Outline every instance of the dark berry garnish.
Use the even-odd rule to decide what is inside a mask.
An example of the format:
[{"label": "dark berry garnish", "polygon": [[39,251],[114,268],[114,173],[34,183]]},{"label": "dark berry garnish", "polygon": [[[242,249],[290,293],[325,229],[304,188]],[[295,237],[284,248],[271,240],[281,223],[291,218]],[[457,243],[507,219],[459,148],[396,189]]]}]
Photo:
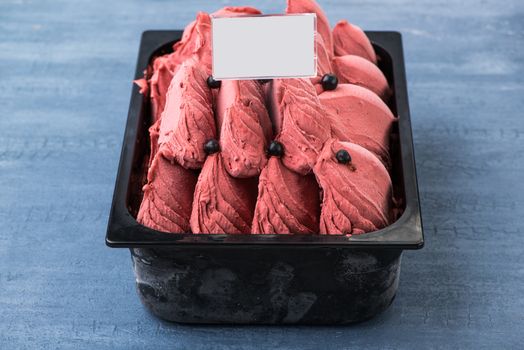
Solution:
[{"label": "dark berry garnish", "polygon": [[284,151],[284,147],[283,147],[282,143],[281,143],[277,141],[272,141],[269,146],[267,151],[268,155],[273,156],[279,157],[283,155]]},{"label": "dark berry garnish", "polygon": [[328,73],[323,76],[321,80],[321,83],[324,90],[327,91],[336,89],[336,88],[338,84],[338,80],[337,76],[331,73]]},{"label": "dark berry garnish", "polygon": [[220,88],[221,84],[221,82],[220,80],[216,80],[211,76],[210,75],[207,79],[207,84],[209,88],[215,89]]},{"label": "dark berry garnish", "polygon": [[342,164],[347,164],[351,162],[351,157],[348,151],[342,149],[338,151],[337,150],[336,157],[337,161]]},{"label": "dark berry garnish", "polygon": [[207,141],[204,146],[204,149],[207,154],[211,154],[216,153],[220,150],[220,147],[218,142],[216,139],[212,139],[208,141]]}]

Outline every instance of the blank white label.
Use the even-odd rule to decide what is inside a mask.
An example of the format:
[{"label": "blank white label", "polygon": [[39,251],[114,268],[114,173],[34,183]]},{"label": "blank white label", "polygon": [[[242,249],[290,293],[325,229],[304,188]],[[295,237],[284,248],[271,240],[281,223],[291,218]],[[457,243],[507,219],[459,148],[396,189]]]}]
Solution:
[{"label": "blank white label", "polygon": [[212,24],[212,74],[215,79],[262,79],[311,77],[316,76],[316,53],[315,48],[316,14],[298,14],[295,15],[257,16],[235,17],[212,17]]}]

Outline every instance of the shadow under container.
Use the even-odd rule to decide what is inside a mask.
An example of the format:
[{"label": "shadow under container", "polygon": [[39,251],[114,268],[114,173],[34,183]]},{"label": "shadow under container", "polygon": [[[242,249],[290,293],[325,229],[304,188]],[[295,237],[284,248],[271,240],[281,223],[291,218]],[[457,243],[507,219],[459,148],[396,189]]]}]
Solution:
[{"label": "shadow under container", "polygon": [[[367,32],[380,59],[379,66],[386,76],[394,92],[389,106],[398,117],[391,135],[392,177],[396,202],[401,204],[402,214],[393,224],[376,232],[350,236],[301,235],[202,235],[165,233],[142,226],[136,220],[149,150],[148,128],[151,123],[149,99],[140,94],[137,85],[133,86],[131,101],[106,238],[108,247],[130,248],[138,293],[144,305],[154,314],[166,320],[185,323],[238,324],[345,324],[366,320],[383,311],[392,303],[398,287],[402,251],[406,249],[420,249],[423,245],[423,238],[401,38],[398,32]],[[181,38],[182,31],[146,31],[142,36],[135,78],[140,79],[154,57],[173,51],[172,44]]]}]

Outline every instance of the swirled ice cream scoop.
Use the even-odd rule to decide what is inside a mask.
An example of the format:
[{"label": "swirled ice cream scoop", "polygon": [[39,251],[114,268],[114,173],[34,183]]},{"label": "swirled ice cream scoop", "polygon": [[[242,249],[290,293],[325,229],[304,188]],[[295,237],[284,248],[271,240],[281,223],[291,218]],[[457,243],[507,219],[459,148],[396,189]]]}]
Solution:
[{"label": "swirled ice cream scoop", "polygon": [[257,195],[257,178],[242,179],[233,177],[225,170],[221,153],[214,153],[207,158],[198,179],[194,194],[192,212],[190,222],[192,233],[222,234],[226,233],[231,234],[250,233],[253,216]]},{"label": "swirled ice cream scoop", "polygon": [[200,68],[198,62],[193,60],[186,60],[174,76],[169,89],[165,108],[161,118],[158,143],[160,152],[169,159],[175,159],[182,166],[195,169],[201,168],[205,160],[206,154],[204,150],[204,145],[208,140],[216,138],[216,128],[212,104],[212,94],[206,82],[208,76]]},{"label": "swirled ice cream scoop", "polygon": [[193,193],[197,180],[197,175],[194,171],[185,169],[176,163],[165,158],[161,155],[157,154],[152,162],[148,172],[148,182],[143,189],[144,194],[137,217],[138,222],[150,228],[166,232],[180,233],[189,232],[190,228],[189,222],[192,206]]},{"label": "swirled ice cream scoop", "polygon": [[365,88],[356,85],[348,84],[339,84],[335,90],[330,91],[326,91],[319,95],[320,102],[327,112],[326,115],[329,119],[331,128],[333,135],[343,141],[350,141],[360,145],[373,153],[388,167],[390,163],[389,147],[390,141],[390,133],[395,118],[388,107],[376,94]]},{"label": "swirled ice cream scoop", "polygon": [[[174,75],[181,64],[186,60],[192,57],[201,62],[202,67],[207,73],[211,73],[211,51],[210,40],[211,24],[209,15],[203,12],[199,12],[195,21],[191,22],[186,28],[180,41],[174,44],[172,53],[160,56],[155,58],[152,64],[149,81],[151,104],[151,112],[153,123],[160,118],[165,106],[167,90]],[[142,79],[136,82],[143,85]]]},{"label": "swirled ice cream scoop", "polygon": [[283,144],[284,150],[282,161],[285,166],[298,173],[305,175],[310,172],[324,143],[330,136],[329,122],[325,115],[326,114],[320,102],[313,84],[307,79],[279,79],[272,82],[270,102],[271,108],[271,115],[277,140]]},{"label": "swirled ice cream scoop", "polygon": [[391,89],[390,89],[386,78],[380,69],[376,65],[365,59],[359,56],[354,55],[336,56],[332,61],[333,67],[340,83],[348,83],[360,86],[368,89],[378,95],[386,103],[391,95]]},{"label": "swirled ice cream scoop", "polygon": [[341,20],[336,25],[333,30],[334,51],[336,56],[353,55],[361,56],[375,64],[377,63],[377,58],[371,42],[361,28],[355,25],[351,24],[345,20]]},{"label": "swirled ice cream scoop", "polygon": [[292,233],[303,234],[318,233],[320,206],[319,188],[313,175],[300,175],[286,168],[278,157],[271,157],[260,175],[258,189],[258,197],[252,227],[252,233],[269,234],[288,234]]},{"label": "swirled ice cream scoop", "polygon": [[211,72],[212,63],[211,44],[211,20],[209,14],[204,12],[199,12],[197,15],[196,20],[189,24],[185,29],[181,40],[174,44],[173,47],[174,52],[170,57],[170,61],[175,65],[179,65],[189,58],[192,57],[196,59],[207,73]]},{"label": "swirled ice cream scoop", "polygon": [[380,161],[370,152],[358,145],[346,142],[342,142],[332,139],[326,143],[314,168],[314,173],[322,189],[323,197],[320,219],[320,234],[358,234],[375,231],[387,226],[390,222],[392,203],[392,186],[390,177],[386,169]]},{"label": "swirled ice cream scoop", "polygon": [[222,156],[226,170],[234,177],[250,177],[258,175],[267,162],[266,149],[273,132],[268,112],[265,106],[265,97],[263,89],[259,82],[250,80],[223,80],[218,96],[217,115]]}]

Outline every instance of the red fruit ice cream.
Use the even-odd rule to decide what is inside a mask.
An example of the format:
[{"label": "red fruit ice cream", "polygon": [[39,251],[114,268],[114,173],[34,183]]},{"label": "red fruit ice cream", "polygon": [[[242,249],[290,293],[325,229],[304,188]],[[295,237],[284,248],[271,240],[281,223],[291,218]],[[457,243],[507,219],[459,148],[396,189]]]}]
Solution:
[{"label": "red fruit ice cream", "polygon": [[[386,227],[390,222],[392,206],[392,186],[389,174],[381,162],[370,152],[358,145],[346,142],[340,142],[336,140],[330,140],[325,145],[314,168],[314,173],[322,189],[323,196],[320,220],[320,234],[360,234],[374,231]],[[349,164],[340,163],[336,153],[341,151],[348,153],[351,159]]]},{"label": "red fruit ice cream", "polygon": [[330,120],[331,129],[334,136],[343,141],[350,141],[360,145],[373,153],[388,167],[390,163],[390,156],[389,154],[391,129],[395,118],[387,106],[376,94],[365,88],[356,85],[348,84],[339,84],[335,90],[331,91],[326,91],[319,95],[320,102],[327,112],[327,115]]},{"label": "red fruit ice cream", "polygon": [[158,143],[160,152],[168,159],[174,159],[181,165],[187,168],[197,169],[203,166],[206,156],[203,145],[209,140],[216,138],[216,128],[214,115],[212,107],[212,94],[206,82],[208,76],[200,69],[197,61],[190,59],[183,63],[173,78],[168,91],[166,105],[161,118]]},{"label": "red fruit ice cream", "polygon": [[329,21],[326,15],[322,9],[315,0],[288,0],[287,3],[286,13],[290,14],[297,13],[315,13],[316,15],[317,31],[320,35],[325,46],[327,54],[331,57],[333,56],[333,40],[330,26]]},{"label": "red fruit ice cream", "polygon": [[208,75],[211,71],[212,65],[211,42],[211,19],[208,13],[200,12],[197,15],[196,20],[188,25],[184,31],[182,39],[178,42],[174,44],[173,48],[174,52],[170,56],[170,60],[175,66],[179,66],[186,60],[191,57],[195,58],[200,64],[202,69],[204,69]]},{"label": "red fruit ice cream", "polygon": [[[391,223],[394,211],[391,179],[388,170],[390,166],[390,133],[396,119],[386,104],[392,94],[386,78],[377,65],[377,57],[371,43],[362,30],[346,21],[340,21],[332,31],[325,14],[314,0],[288,0],[286,13],[315,13],[317,17],[317,76],[310,79],[275,79],[270,82],[251,80],[224,80],[220,82],[211,80],[211,20],[208,14],[200,12],[195,20],[187,26],[180,41],[173,45],[174,52],[156,58],[148,68],[144,79],[136,81],[142,93],[151,95],[150,155],[143,158],[144,165],[150,162],[137,219],[143,225],[165,232],[191,232],[197,234],[357,234],[379,230]],[[226,7],[211,14],[217,16],[259,15],[260,11],[251,7]],[[330,77],[321,84],[322,77],[329,73],[339,78]]]},{"label": "red fruit ice cream", "polygon": [[325,113],[312,83],[306,79],[277,79],[272,82],[271,101],[271,115],[277,140],[284,145],[284,153],[282,159],[283,164],[290,169],[304,176],[310,172],[324,143],[330,136],[329,124],[326,120]]},{"label": "red fruit ice cream", "polygon": [[253,216],[257,195],[257,178],[242,179],[233,177],[226,171],[220,152],[208,156],[201,172],[194,192],[193,207],[190,222],[192,233],[237,234],[250,233]]},{"label": "red fruit ice cream", "polygon": [[376,65],[365,59],[359,56],[354,55],[336,56],[332,62],[334,71],[340,83],[348,83],[360,86],[368,89],[380,97],[386,103],[391,95],[391,89],[390,89],[386,78],[380,69]]},{"label": "red fruit ice cream", "polygon": [[246,6],[227,6],[211,14],[211,16],[222,17],[232,17],[239,16],[254,15],[258,15],[262,13],[257,9],[252,7]]},{"label": "red fruit ice cream", "polygon": [[146,226],[161,231],[179,233],[190,231],[189,219],[191,214],[193,194],[197,179],[197,173],[191,170],[186,169],[174,162],[169,160],[158,154],[152,162],[148,172],[148,184],[143,187],[143,191],[144,195],[138,212],[137,221]]},{"label": "red fruit ice cream", "polygon": [[181,40],[173,45],[173,53],[157,57],[153,62],[152,75],[149,81],[153,123],[160,118],[165,106],[167,90],[176,71],[183,62],[192,57],[200,63],[200,68],[204,70],[209,75],[211,71],[211,45],[210,41],[211,29],[211,21],[209,15],[203,12],[199,12],[195,21],[191,22],[185,29]]},{"label": "red fruit ice cream", "polygon": [[166,94],[172,79],[174,72],[175,66],[173,66],[169,60],[169,56],[160,56],[155,59],[153,63],[153,73],[149,82],[151,89],[150,88],[151,108],[151,114],[153,123],[159,120],[164,109],[166,100]]},{"label": "red fruit ice cream", "polygon": [[267,162],[266,151],[268,143],[272,136],[272,127],[265,104],[265,95],[261,84],[256,81],[248,80],[224,80],[221,85],[218,97],[217,117],[219,126],[221,152],[225,167],[229,174],[235,177],[250,177],[258,175]]},{"label": "red fruit ice cream", "polygon": [[317,93],[318,95],[324,90],[321,84],[321,80],[324,75],[327,74],[333,73],[334,69],[332,62],[332,57],[327,54],[322,37],[317,35],[315,38],[315,42],[317,50],[317,75],[311,79]]},{"label": "red fruit ice cream", "polygon": [[319,227],[320,201],[319,188],[313,175],[304,176],[296,173],[285,167],[279,158],[271,157],[266,168],[262,172],[259,179],[258,195],[252,227],[252,233],[267,234],[309,234],[318,233]]},{"label": "red fruit ice cream", "polygon": [[375,64],[377,63],[377,58],[372,45],[370,41],[360,27],[351,24],[345,20],[341,20],[336,25],[333,30],[334,51],[336,56],[353,55],[361,56]]}]

